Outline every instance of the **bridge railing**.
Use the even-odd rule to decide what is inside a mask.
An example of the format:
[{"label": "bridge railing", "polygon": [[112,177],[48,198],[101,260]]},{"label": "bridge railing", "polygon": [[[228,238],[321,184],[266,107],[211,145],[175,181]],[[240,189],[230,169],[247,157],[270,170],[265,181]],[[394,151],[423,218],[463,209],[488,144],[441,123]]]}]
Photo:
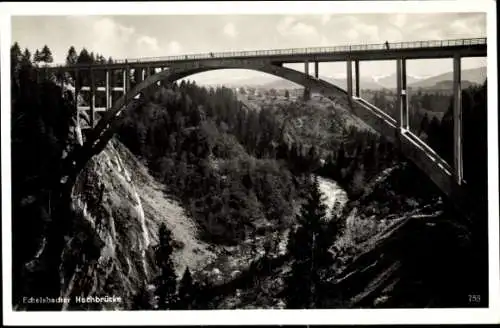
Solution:
[{"label": "bridge railing", "polygon": [[[340,53],[364,51],[377,50],[384,50],[388,46],[384,43],[378,43],[375,44],[341,45],[340,46],[326,47],[294,48],[284,49],[259,50],[245,51],[217,52],[210,53],[190,54],[155,57],[147,57],[131,59],[117,59],[112,62],[116,64],[135,63],[162,61],[205,60],[203,59],[220,58],[251,57],[268,56],[299,55]],[[405,49],[428,48],[439,47],[437,48],[462,46],[485,45],[488,38],[472,38],[470,39],[434,40],[415,41],[392,43],[388,44],[390,49]],[[56,67],[65,66],[64,64],[49,64],[48,67]],[[74,67],[83,66],[88,66],[88,64],[77,65],[70,65]]]}]

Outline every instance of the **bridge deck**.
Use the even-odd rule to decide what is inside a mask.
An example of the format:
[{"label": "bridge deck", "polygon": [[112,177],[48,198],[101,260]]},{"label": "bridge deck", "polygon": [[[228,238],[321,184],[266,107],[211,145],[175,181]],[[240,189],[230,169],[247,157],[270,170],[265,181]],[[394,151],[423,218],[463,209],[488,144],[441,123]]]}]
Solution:
[{"label": "bridge deck", "polygon": [[[451,57],[457,53],[464,57],[477,57],[486,56],[487,38],[472,38],[470,39],[434,40],[390,43],[388,49],[386,43],[378,44],[345,45],[329,47],[320,47],[264,50],[225,52],[219,52],[156,57],[148,57],[132,59],[117,59],[110,63],[92,64],[93,67],[116,69],[129,65],[136,67],[160,67],[179,62],[196,62],[223,59],[246,59],[251,60],[264,59],[274,63],[295,63],[309,61],[329,62],[350,60],[389,60],[403,57],[407,59],[426,58],[444,58]],[[48,65],[49,69],[64,67],[69,68],[82,68],[89,67],[89,64],[66,65],[62,64]]]}]

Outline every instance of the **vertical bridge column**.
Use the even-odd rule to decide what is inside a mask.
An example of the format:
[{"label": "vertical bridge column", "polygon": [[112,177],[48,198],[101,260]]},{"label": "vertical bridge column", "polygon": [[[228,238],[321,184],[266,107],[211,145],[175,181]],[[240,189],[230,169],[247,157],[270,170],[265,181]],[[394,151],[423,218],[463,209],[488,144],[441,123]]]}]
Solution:
[{"label": "vertical bridge column", "polygon": [[409,130],[409,125],[408,104],[408,99],[407,80],[406,63],[406,59],[403,58],[401,61],[402,68],[401,66],[402,76],[401,75],[402,80],[402,118],[401,116],[402,124],[402,128],[406,130]]},{"label": "vertical bridge column", "polygon": [[140,68],[140,75],[141,77],[139,82],[141,82],[145,80],[146,76],[146,69],[142,68]]},{"label": "vertical bridge column", "polygon": [[130,78],[131,68],[128,66],[126,66],[125,71],[125,84],[124,95],[130,91],[131,87],[130,82]]},{"label": "vertical bridge column", "polygon": [[347,61],[347,85],[348,97],[349,105],[352,106],[352,99],[353,93],[352,86],[352,62],[350,58]]},{"label": "vertical bridge column", "polygon": [[462,125],[462,112],[461,89],[461,59],[459,54],[455,54],[453,61],[453,90],[454,94],[453,113],[454,134],[453,138],[454,146],[454,173],[456,181],[460,186],[463,181],[463,155],[462,140],[463,136]]},{"label": "vertical bridge column", "polygon": [[123,68],[122,75],[123,91],[123,95],[125,95],[128,90],[128,88],[129,72],[128,67],[124,67],[126,68]]},{"label": "vertical bridge column", "polygon": [[359,60],[355,60],[355,96],[359,98],[360,96],[360,73],[359,64]]},{"label": "vertical bridge column", "polygon": [[111,107],[110,92],[111,94],[110,90],[112,90],[110,84],[110,73],[109,69],[106,69],[105,74],[106,83],[105,87],[106,97],[106,110],[109,110]]},{"label": "vertical bridge column", "polygon": [[115,90],[116,72],[115,70],[110,70],[110,83],[109,88],[110,86],[109,99],[109,107],[110,109],[113,105],[113,93]]},{"label": "vertical bridge column", "polygon": [[[127,92],[131,91],[130,90],[130,66],[128,65],[127,64],[123,70],[123,96],[126,96]],[[124,104],[127,105],[127,103]]]},{"label": "vertical bridge column", "polygon": [[319,65],[318,61],[315,61],[315,78],[318,79],[319,77]]},{"label": "vertical bridge column", "polygon": [[91,83],[90,90],[91,94],[90,105],[90,124],[93,129],[95,126],[95,96],[96,88],[94,75],[94,71],[91,67],[89,70],[90,74],[90,85]]},{"label": "vertical bridge column", "polygon": [[404,130],[408,129],[408,122],[407,89],[406,66],[406,59],[398,59],[397,62],[397,105],[399,110],[399,114],[396,120],[399,124],[399,127]]},{"label": "vertical bridge column", "polygon": [[80,126],[80,112],[78,104],[79,88],[79,78],[78,69],[75,69],[74,72],[74,86],[75,90],[74,95],[74,101],[76,110],[76,114],[77,126],[81,127]]},{"label": "vertical bridge column", "polygon": [[[309,100],[311,95],[310,89],[307,87],[305,87],[304,92],[304,100]],[[309,62],[307,61],[305,61],[304,66],[305,64],[304,69],[305,74],[309,79]]]}]

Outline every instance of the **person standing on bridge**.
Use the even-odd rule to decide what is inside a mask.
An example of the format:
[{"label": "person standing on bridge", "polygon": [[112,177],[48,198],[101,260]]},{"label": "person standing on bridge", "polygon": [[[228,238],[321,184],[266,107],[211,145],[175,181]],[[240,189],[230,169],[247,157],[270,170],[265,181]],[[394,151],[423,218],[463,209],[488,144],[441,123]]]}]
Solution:
[{"label": "person standing on bridge", "polygon": [[387,40],[386,39],[385,45],[387,50],[389,50],[389,44]]}]

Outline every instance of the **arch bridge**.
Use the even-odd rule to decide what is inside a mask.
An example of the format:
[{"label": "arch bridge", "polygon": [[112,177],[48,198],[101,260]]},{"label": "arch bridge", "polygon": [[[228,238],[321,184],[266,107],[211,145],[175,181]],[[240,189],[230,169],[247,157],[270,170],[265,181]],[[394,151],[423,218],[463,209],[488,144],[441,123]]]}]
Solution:
[{"label": "arch bridge", "polygon": [[[39,75],[55,75],[57,83],[65,84],[64,75],[70,73],[73,77],[76,100],[79,94],[87,102],[86,107],[77,102],[77,118],[80,112],[88,112],[90,119],[89,134],[84,145],[68,156],[69,168],[68,181],[72,181],[90,158],[102,150],[114,133],[113,126],[125,110],[132,110],[145,101],[147,95],[164,83],[170,83],[193,74],[218,69],[250,69],[278,76],[304,86],[307,92],[316,92],[337,102],[343,102],[352,112],[375,130],[397,144],[404,155],[418,166],[465,215],[473,215],[475,202],[463,178],[461,84],[461,59],[467,57],[485,57],[487,53],[486,38],[435,41],[420,41],[386,44],[373,44],[295,49],[285,49],[212,53],[116,60],[110,63],[63,65],[51,65],[41,69]],[[409,130],[409,122],[406,66],[409,59],[426,59],[453,58],[453,163],[447,163],[433,150]],[[398,116],[394,118],[360,97],[360,61],[394,60],[396,67]],[[347,91],[319,78],[319,62],[346,62]],[[305,73],[284,67],[284,63],[305,63]],[[314,76],[309,73],[309,63],[314,63]]]}]

